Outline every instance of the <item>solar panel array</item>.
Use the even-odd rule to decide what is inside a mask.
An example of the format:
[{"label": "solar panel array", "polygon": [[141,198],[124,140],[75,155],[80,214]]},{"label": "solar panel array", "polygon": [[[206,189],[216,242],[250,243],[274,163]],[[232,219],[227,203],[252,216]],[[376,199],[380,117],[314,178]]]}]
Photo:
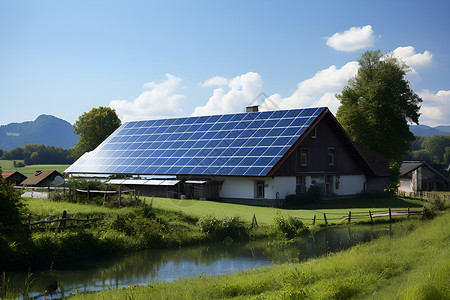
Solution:
[{"label": "solar panel array", "polygon": [[286,152],[315,119],[325,108],[313,108],[204,116],[129,122],[124,124],[93,151],[85,154],[65,171],[69,173],[131,174],[190,175],[228,175],[265,176],[275,164]]}]

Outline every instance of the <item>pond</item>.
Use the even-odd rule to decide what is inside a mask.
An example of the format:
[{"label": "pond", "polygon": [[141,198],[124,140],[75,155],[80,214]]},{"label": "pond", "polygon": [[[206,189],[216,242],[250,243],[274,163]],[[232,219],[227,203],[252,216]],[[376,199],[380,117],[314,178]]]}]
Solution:
[{"label": "pond", "polygon": [[[136,284],[145,285],[151,282],[162,281],[172,281],[177,279],[202,275],[209,276],[217,275],[288,262],[300,262],[309,258],[346,249],[358,243],[362,243],[391,232],[391,225],[366,226],[354,225],[349,227],[331,228],[297,239],[289,241],[255,241],[246,243],[227,245],[219,244],[171,249],[146,251],[112,259],[99,259],[79,263],[75,266],[68,266],[63,269],[56,269],[52,271],[34,271],[29,279],[28,291],[24,290],[24,283],[27,279],[28,273],[13,273],[9,274],[10,287],[21,292],[25,298],[45,299],[60,298],[77,292],[92,291],[125,287]],[[44,294],[45,290],[53,290],[52,294]]]}]

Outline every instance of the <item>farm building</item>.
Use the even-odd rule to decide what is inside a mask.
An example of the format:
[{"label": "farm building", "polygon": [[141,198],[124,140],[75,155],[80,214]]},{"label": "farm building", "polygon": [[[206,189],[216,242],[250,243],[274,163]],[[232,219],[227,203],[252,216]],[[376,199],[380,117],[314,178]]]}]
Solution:
[{"label": "farm building", "polygon": [[62,174],[55,170],[50,170],[46,171],[37,171],[32,175],[20,183],[20,185],[25,185],[31,187],[49,187],[54,184],[59,184],[63,183],[64,180]]},{"label": "farm building", "polygon": [[11,184],[16,185],[18,185],[27,178],[26,176],[17,171],[14,171],[10,172],[2,172],[1,174],[3,178]]},{"label": "farm building", "polygon": [[404,161],[401,166],[400,170],[400,174],[399,191],[416,193],[420,191],[450,191],[450,180],[448,179],[424,161]]},{"label": "farm building", "polygon": [[182,181],[180,193],[189,194],[196,198],[217,198],[234,201],[243,200],[262,205],[268,205],[289,195],[304,192],[312,185],[319,185],[325,193],[333,193],[339,195],[348,195],[368,191],[382,191],[388,179],[388,160],[380,154],[353,142],[348,136],[327,107],[314,108],[243,113],[130,122],[124,124],[94,150],[84,155],[65,171],[70,174],[120,174],[126,176],[135,175],[171,175],[177,180]]}]

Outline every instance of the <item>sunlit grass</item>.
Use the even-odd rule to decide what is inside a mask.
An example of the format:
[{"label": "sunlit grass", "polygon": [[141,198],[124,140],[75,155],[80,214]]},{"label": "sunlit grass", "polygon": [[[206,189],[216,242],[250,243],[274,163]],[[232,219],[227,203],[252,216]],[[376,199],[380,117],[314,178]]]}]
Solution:
[{"label": "sunlit grass", "polygon": [[338,224],[344,222],[350,210],[354,216],[354,222],[357,215],[364,217],[364,221],[370,221],[368,211],[378,211],[382,210],[386,211],[389,207],[393,209],[398,209],[410,207],[419,207],[418,201],[404,200],[393,197],[387,197],[385,198],[376,198],[341,200],[334,200],[314,205],[309,205],[302,209],[284,209],[243,205],[219,202],[195,200],[188,199],[184,200],[178,199],[156,198],[148,198],[147,203],[152,201],[154,206],[166,210],[178,211],[199,218],[208,215],[219,218],[223,218],[237,216],[243,221],[251,223],[254,214],[259,225],[273,225],[275,219],[279,214],[301,218],[306,225],[311,225],[315,215],[318,224],[324,224],[324,212],[327,216],[327,221],[331,223]]}]

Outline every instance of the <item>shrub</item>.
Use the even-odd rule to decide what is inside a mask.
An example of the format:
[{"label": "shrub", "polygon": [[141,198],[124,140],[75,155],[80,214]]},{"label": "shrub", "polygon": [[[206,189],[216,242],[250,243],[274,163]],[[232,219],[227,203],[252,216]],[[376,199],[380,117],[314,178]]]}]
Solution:
[{"label": "shrub", "polygon": [[249,235],[248,230],[244,225],[239,219],[239,217],[232,217],[224,219],[219,219],[210,216],[210,217],[201,218],[198,223],[203,233],[207,234],[211,239],[221,241],[226,241],[230,242],[239,240],[248,239]]},{"label": "shrub", "polygon": [[290,216],[289,217],[285,217],[285,216],[280,215],[275,218],[275,222],[277,226],[278,230],[282,232],[286,238],[291,239],[297,236],[300,236],[310,231],[308,229],[299,218]]},{"label": "shrub", "polygon": [[286,196],[284,204],[285,204],[285,207],[289,208],[293,208],[298,207],[303,204],[317,203],[321,200],[323,196],[323,192],[321,187],[319,186],[313,185],[308,188],[308,189],[306,193],[300,194],[294,194]]},{"label": "shrub", "polygon": [[[21,198],[19,192],[10,184],[4,179],[0,176],[0,227],[6,227],[11,226],[18,225],[22,224],[26,211],[24,204],[21,202]],[[0,174],[1,175],[1,169]]]}]

